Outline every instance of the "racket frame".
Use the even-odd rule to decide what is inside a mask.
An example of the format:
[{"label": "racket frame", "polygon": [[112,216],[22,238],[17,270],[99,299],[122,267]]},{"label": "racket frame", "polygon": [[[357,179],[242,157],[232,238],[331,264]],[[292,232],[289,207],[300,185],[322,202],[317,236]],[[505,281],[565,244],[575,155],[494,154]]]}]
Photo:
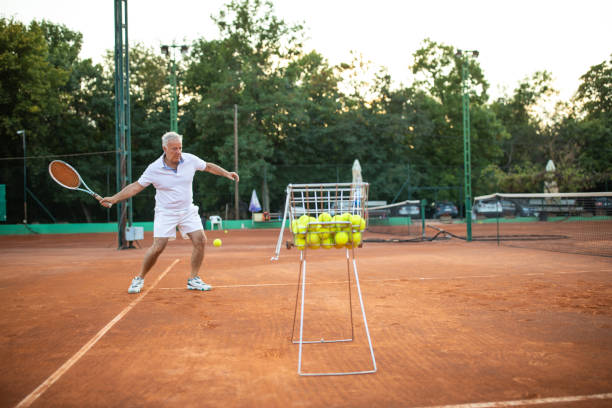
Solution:
[{"label": "racket frame", "polygon": [[[86,193],[97,199],[102,198],[99,194],[95,193],[84,181],[76,169],[68,163],[61,160],[53,160],[49,165],[48,170],[50,175],[53,180],[61,186],[68,189],[81,191]],[[57,162],[61,163],[66,166],[70,169],[75,173],[79,180],[79,185],[74,187],[68,186],[58,180],[54,175],[52,171],[52,165]],[[84,188],[79,188],[80,185],[83,185]],[[112,206],[112,203],[109,205]]]}]

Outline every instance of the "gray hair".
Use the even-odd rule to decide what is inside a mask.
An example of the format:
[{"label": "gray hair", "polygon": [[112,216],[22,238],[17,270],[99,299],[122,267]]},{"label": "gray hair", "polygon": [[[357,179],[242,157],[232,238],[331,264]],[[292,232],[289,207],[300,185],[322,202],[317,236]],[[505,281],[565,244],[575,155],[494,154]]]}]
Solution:
[{"label": "gray hair", "polygon": [[166,132],[162,137],[162,146],[167,146],[170,141],[177,140],[182,143],[183,136],[175,132]]}]

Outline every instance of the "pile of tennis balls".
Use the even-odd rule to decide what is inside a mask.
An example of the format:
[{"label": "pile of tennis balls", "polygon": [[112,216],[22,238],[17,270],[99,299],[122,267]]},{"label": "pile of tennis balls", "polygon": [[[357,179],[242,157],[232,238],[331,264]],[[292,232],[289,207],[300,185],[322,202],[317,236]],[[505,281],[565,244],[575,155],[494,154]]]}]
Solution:
[{"label": "pile of tennis balls", "polygon": [[362,239],[361,234],[365,229],[366,223],[364,219],[359,215],[352,215],[348,212],[340,215],[331,216],[328,212],[322,212],[317,218],[305,214],[292,221],[291,225],[291,229],[294,235],[294,245],[300,250],[304,250],[307,245],[309,249],[353,248],[360,245]]}]

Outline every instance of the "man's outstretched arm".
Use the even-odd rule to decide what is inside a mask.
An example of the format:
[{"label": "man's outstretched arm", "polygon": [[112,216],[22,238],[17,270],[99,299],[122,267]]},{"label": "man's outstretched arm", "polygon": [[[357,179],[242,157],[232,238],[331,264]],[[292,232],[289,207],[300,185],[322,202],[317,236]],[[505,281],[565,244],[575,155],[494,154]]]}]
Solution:
[{"label": "man's outstretched arm", "polygon": [[213,163],[208,163],[207,162],[205,171],[219,176],[225,177],[229,179],[237,182],[239,181],[239,177],[237,173],[235,172],[230,172],[217,165]]},{"label": "man's outstretched arm", "polygon": [[110,208],[112,205],[127,199],[141,192],[145,187],[141,185],[137,182],[133,182],[114,195],[109,197],[104,197],[99,199],[100,204],[105,207]]}]

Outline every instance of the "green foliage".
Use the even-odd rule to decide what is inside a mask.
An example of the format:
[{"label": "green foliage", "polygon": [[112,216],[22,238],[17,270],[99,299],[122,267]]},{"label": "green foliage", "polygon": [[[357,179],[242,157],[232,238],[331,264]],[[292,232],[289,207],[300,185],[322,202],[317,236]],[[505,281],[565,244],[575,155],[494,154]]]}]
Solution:
[{"label": "green foliage", "polygon": [[591,67],[588,72],[581,77],[582,82],[579,87],[576,96],[576,100],[581,106],[582,111],[590,117],[606,117],[609,121],[612,114],[612,54],[609,60]]},{"label": "green foliage", "polygon": [[[383,69],[376,70],[360,56],[334,66],[315,50],[306,52],[303,48],[303,26],[289,24],[275,16],[272,2],[260,0],[230,0],[213,19],[219,29],[219,39],[199,39],[191,44],[189,56],[178,61],[179,95],[179,132],[184,135],[184,150],[233,171],[234,167],[234,110],[237,106],[239,192],[244,208],[255,188],[264,203],[263,190],[269,191],[271,211],[283,211],[285,186],[290,183],[350,182],[352,161],[359,159],[373,200],[399,201],[406,199],[449,200],[461,204],[464,180],[462,112],[462,68],[466,60],[471,128],[472,189],[475,196],[497,192],[541,192],[547,175],[543,167],[552,158],[558,168],[554,176],[561,191],[603,190],[612,185],[611,59],[594,66],[583,76],[575,100],[559,106],[555,116],[543,120],[536,109],[554,93],[549,72],[537,72],[520,82],[512,93],[489,103],[487,78],[476,58],[461,59],[452,46],[425,39],[410,68],[415,78],[410,86],[394,86],[390,75]],[[28,156],[42,157],[28,160],[28,186],[60,221],[114,220],[117,214],[103,210],[87,195],[65,191],[49,182],[46,172],[49,156],[115,150],[113,57],[110,51],[103,66],[79,58],[83,35],[64,26],[45,21],[25,24],[0,18],[0,133],[3,138],[2,157],[20,157],[23,151],[17,129],[27,130]],[[130,47],[130,83],[133,180],[138,178],[147,165],[161,154],[160,136],[169,129],[169,61],[150,48],[137,44]],[[234,182],[204,173],[195,177],[194,198],[203,213],[234,211]],[[115,157],[114,153],[67,157],[94,189],[105,195],[115,192]],[[19,221],[22,210],[22,160],[1,160],[0,182],[8,185],[10,223]],[[134,198],[134,219],[153,219],[153,187]],[[32,218],[47,223],[48,217],[38,206],[30,205]]]},{"label": "green foliage", "polygon": [[503,124],[509,136],[504,141],[502,145],[504,153],[502,166],[509,168],[516,164],[540,162],[545,162],[551,157],[546,157],[548,152],[542,149],[545,139],[542,130],[543,125],[538,117],[533,114],[533,110],[539,103],[554,92],[550,85],[552,78],[550,73],[544,71],[534,73],[530,78],[526,78],[519,83],[512,96],[500,98],[493,103],[490,108]]},{"label": "green foliage", "polygon": [[[2,79],[0,90],[0,130],[4,141],[17,141],[18,137],[15,133],[17,129],[27,128],[31,129],[32,137],[38,138],[49,132],[46,119],[50,114],[57,113],[59,103],[58,99],[57,88],[66,82],[68,75],[66,70],[52,65],[49,59],[49,48],[45,40],[44,32],[39,23],[34,22],[28,27],[20,23],[2,18],[0,22],[0,75]],[[15,155],[20,150],[19,146],[9,142],[7,154]]]}]

